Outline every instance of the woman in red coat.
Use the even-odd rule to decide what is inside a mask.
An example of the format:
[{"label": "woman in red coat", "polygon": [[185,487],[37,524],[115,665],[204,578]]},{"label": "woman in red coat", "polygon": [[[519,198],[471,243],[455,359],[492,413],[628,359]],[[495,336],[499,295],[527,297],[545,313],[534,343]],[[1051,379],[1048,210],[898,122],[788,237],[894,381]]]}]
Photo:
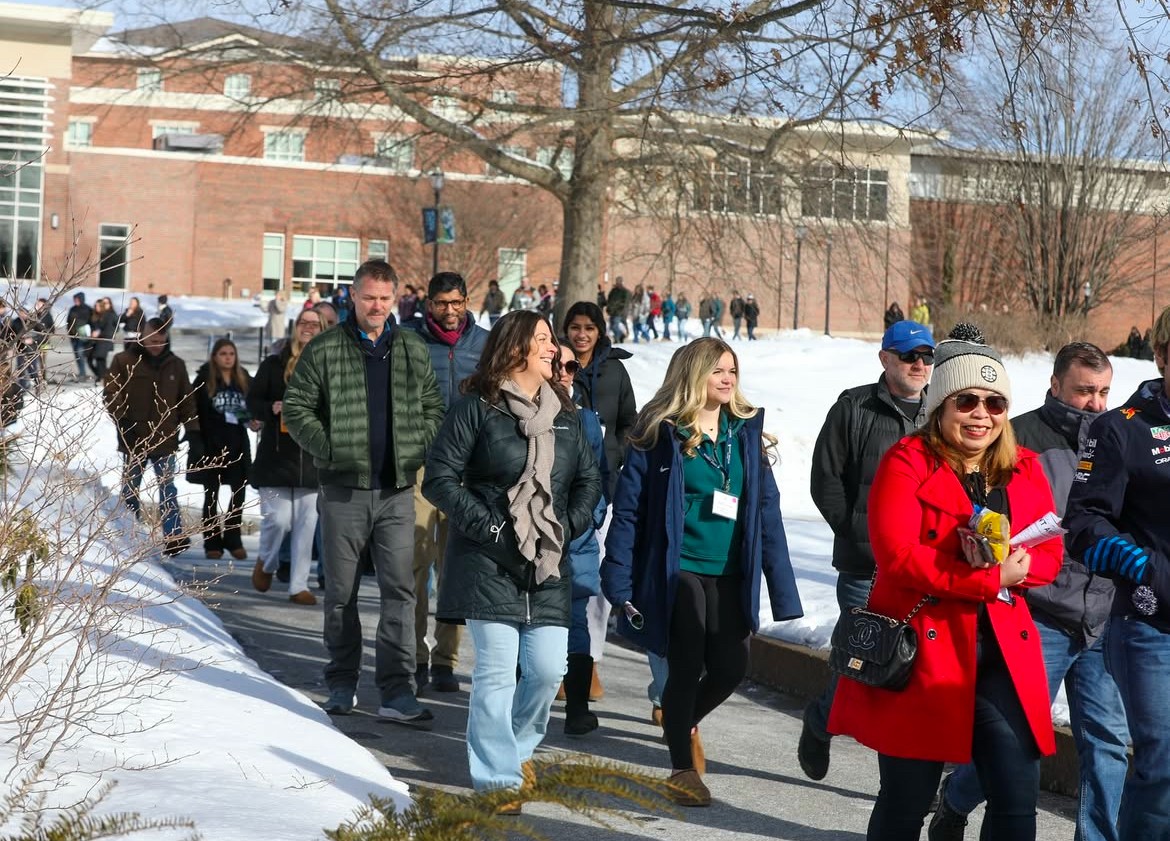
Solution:
[{"label": "woman in red coat", "polygon": [[1050,488],[1035,454],[1017,447],[1007,416],[1011,387],[999,356],[985,344],[951,339],[938,344],[926,405],[928,424],[890,449],[880,465],[870,494],[869,527],[877,568],[869,609],[902,620],[923,602],[911,623],[918,635],[919,651],[908,687],[898,692],[841,680],[831,713],[829,731],[850,736],[879,752],[881,787],[868,827],[868,841],[918,840],[945,763],[974,761],[988,801],[981,838],[1008,841],[1035,838],[1040,756],[1055,750],[1040,640],[1020,590],[1052,582],[1061,564],[1062,544],[1058,537],[1032,548],[1010,547],[1001,564],[987,563],[978,545],[961,533],[978,505],[1007,517],[1013,535],[1054,509]]}]

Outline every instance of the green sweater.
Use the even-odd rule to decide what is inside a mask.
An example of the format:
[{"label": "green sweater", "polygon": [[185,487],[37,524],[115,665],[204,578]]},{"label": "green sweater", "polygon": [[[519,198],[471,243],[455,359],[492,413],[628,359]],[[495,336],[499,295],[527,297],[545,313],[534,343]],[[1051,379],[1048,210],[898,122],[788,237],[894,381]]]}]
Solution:
[{"label": "green sweater", "polygon": [[[369,411],[364,353],[352,328],[343,324],[322,333],[305,346],[286,391],[282,412],[287,429],[295,441],[312,456],[322,485],[369,489],[371,485]],[[445,413],[428,349],[422,339],[412,330],[394,327],[390,343],[390,420],[389,439],[393,442],[394,486],[401,489],[412,485]]]},{"label": "green sweater", "polygon": [[[725,473],[720,465],[725,465],[728,473],[725,492],[740,498],[741,510],[744,473],[742,446],[737,434],[743,420],[735,419],[729,424],[727,413],[721,413],[718,440],[714,443],[705,435],[694,457],[683,457],[685,499],[683,539],[680,564],[682,570],[698,574],[716,576],[731,575],[738,572],[742,539],[742,513],[734,520],[713,513],[714,491],[725,489]],[[679,435],[685,437],[686,433],[680,429]]]}]

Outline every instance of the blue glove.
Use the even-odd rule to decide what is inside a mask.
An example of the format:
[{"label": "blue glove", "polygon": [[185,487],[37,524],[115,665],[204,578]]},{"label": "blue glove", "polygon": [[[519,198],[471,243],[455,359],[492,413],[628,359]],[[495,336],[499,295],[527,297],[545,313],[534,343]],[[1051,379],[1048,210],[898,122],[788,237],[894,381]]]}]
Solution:
[{"label": "blue glove", "polygon": [[1083,561],[1087,569],[1092,573],[1118,575],[1135,583],[1142,584],[1148,579],[1150,572],[1148,564],[1149,557],[1147,552],[1120,536],[1102,537],[1086,551]]}]

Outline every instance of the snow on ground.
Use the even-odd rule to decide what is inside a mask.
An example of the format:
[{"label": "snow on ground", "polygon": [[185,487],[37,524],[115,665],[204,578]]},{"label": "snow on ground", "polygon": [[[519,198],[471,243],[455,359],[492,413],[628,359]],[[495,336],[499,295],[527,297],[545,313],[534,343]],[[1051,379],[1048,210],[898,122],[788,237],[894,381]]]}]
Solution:
[{"label": "snow on ground", "polygon": [[[122,598],[141,601],[131,632],[112,650],[115,665],[128,669],[158,666],[132,704],[115,704],[104,718],[129,730],[118,739],[87,734],[52,766],[56,771],[74,770],[67,780],[69,794],[81,791],[107,766],[145,766],[143,770],[106,772],[102,778],[122,781],[107,802],[107,809],[187,815],[208,839],[318,839],[320,826],[337,826],[373,791],[406,802],[406,790],[366,750],[339,733],[316,706],[258,669],[204,605],[179,591],[171,577],[154,562],[137,563],[119,587]],[[842,389],[876,380],[880,372],[876,342],[825,337],[803,330],[734,345],[740,354],[741,386],[749,399],[766,410],[765,428],[779,438],[780,461],[775,468],[789,543],[806,614],[801,620],[776,623],[763,616],[762,632],[770,636],[814,647],[826,647],[837,616],[829,530],[810,499],[808,485],[811,451],[826,412]],[[45,506],[40,519],[78,527],[67,538],[83,549],[72,573],[97,583],[140,543],[143,527],[117,514],[113,502],[120,464],[112,427],[101,408],[98,389],[81,387],[61,391],[39,417],[25,417],[24,458],[35,466],[49,460],[85,479],[84,492],[60,500],[44,490],[53,482],[29,467],[14,466],[9,487],[24,473],[32,474],[24,496]],[[640,406],[656,391],[677,343],[625,345],[635,355],[626,362]],[[1017,413],[1041,405],[1052,363],[1046,355],[1007,359]],[[243,303],[181,298],[171,302],[189,328],[222,329],[252,315]],[[1114,400],[1124,400],[1154,369],[1148,362],[1116,359]],[[198,507],[202,489],[179,482],[184,504]],[[0,710],[0,745],[14,734],[8,709]],[[150,313],[154,298],[142,296]],[[84,544],[98,530],[100,539]]]}]

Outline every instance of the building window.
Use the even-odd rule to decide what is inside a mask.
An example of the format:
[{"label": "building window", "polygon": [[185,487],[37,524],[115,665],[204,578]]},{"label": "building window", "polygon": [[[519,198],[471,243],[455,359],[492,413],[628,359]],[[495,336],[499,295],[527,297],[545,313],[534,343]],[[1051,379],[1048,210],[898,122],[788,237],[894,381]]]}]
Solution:
[{"label": "building window", "polygon": [[251,78],[249,74],[241,73],[229,74],[225,79],[224,84],[224,95],[235,100],[241,100],[250,97],[251,91]]},{"label": "building window", "polygon": [[314,95],[316,100],[333,100],[339,97],[341,89],[341,85],[340,80],[332,78],[323,78],[314,80]]},{"label": "building window", "polygon": [[148,68],[139,68],[137,71],[136,90],[149,93],[161,92],[163,88],[162,83],[162,71],[158,69]]},{"label": "building window", "polygon": [[293,291],[307,292],[310,287],[321,283],[332,286],[340,282],[350,283],[359,265],[360,243],[358,239],[328,237],[293,236]]},{"label": "building window", "polygon": [[50,119],[48,82],[44,79],[0,75],[0,278],[38,278],[43,194],[44,157],[50,138]]},{"label": "building window", "polygon": [[500,248],[498,252],[498,266],[497,277],[501,288],[510,291],[515,290],[526,277],[526,250],[518,249]]},{"label": "building window", "polygon": [[98,286],[105,288],[128,288],[131,226],[123,224],[100,224],[99,229],[99,249]]},{"label": "building window", "polygon": [[518,103],[518,93],[514,90],[497,89],[491,91],[490,97],[490,101],[495,104],[514,105]]},{"label": "building window", "polygon": [[407,172],[414,168],[415,148],[415,143],[413,139],[405,136],[390,134],[376,136],[375,143],[375,154],[380,165],[397,172]]},{"label": "building window", "polygon": [[748,159],[729,157],[709,162],[705,170],[696,181],[692,193],[692,208],[699,211],[730,214],[771,215],[781,213],[783,208],[780,171],[774,168],[766,169]]},{"label": "building window", "polygon": [[373,259],[388,260],[389,254],[389,244],[388,240],[374,239],[368,240],[367,251],[367,259]]},{"label": "building window", "polygon": [[888,171],[866,168],[843,169],[829,165],[816,165],[806,169],[801,191],[801,212],[804,217],[827,218],[850,221],[886,221],[888,214]]},{"label": "building window", "polygon": [[438,116],[450,122],[463,123],[468,119],[468,114],[459,100],[449,96],[434,96],[432,102],[432,111]]},{"label": "building window", "polygon": [[91,147],[92,145],[94,122],[91,120],[69,119],[65,139],[66,147],[78,148]]},{"label": "building window", "polygon": [[305,158],[305,131],[290,131],[275,130],[264,133],[264,158],[271,161],[288,162],[303,162]]},{"label": "building window", "polygon": [[572,149],[564,147],[539,147],[536,151],[536,158],[537,162],[557,169],[566,181],[572,176],[574,157]]},{"label": "building window", "polygon": [[264,233],[263,238],[262,275],[263,288],[267,291],[277,291],[283,288],[283,276],[285,261],[285,238],[283,233]]},{"label": "building window", "polygon": [[199,123],[187,121],[179,122],[171,122],[151,121],[152,140],[156,140],[160,137],[171,134],[192,134],[197,132],[199,127]]}]

